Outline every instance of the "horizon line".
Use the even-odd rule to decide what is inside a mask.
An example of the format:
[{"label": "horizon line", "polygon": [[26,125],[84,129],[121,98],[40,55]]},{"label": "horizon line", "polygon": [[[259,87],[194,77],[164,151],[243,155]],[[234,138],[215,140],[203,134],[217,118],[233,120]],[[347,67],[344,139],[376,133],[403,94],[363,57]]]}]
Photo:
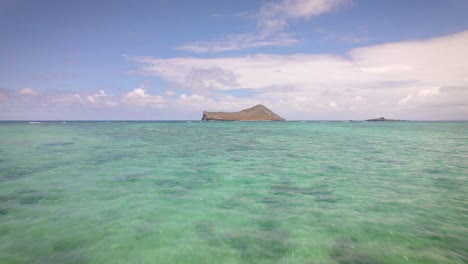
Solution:
[{"label": "horizon line", "polygon": [[370,122],[468,122],[468,119],[443,120],[431,119],[400,119],[381,121],[368,121],[368,119],[293,119],[281,121],[271,121],[255,120],[221,121],[217,120],[211,121],[204,121],[200,119],[93,119],[89,120],[83,119],[9,119],[1,120],[0,118],[0,122],[184,122],[189,121],[212,122],[275,122],[299,122],[304,121],[308,122],[321,121],[335,121],[340,122],[344,121],[353,122],[361,122],[365,121]]}]

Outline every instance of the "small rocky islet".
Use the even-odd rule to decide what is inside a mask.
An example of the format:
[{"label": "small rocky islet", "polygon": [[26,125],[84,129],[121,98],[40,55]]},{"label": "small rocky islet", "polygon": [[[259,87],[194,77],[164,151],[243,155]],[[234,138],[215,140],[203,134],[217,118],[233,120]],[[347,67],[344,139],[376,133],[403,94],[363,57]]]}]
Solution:
[{"label": "small rocky islet", "polygon": [[380,118],[368,119],[364,121],[400,121],[402,120],[392,119],[387,119],[383,117],[378,117]]},{"label": "small rocky islet", "polygon": [[285,121],[287,120],[274,113],[269,109],[265,106],[261,104],[236,112],[213,112],[203,111],[202,121],[211,121],[213,120],[216,121]]}]

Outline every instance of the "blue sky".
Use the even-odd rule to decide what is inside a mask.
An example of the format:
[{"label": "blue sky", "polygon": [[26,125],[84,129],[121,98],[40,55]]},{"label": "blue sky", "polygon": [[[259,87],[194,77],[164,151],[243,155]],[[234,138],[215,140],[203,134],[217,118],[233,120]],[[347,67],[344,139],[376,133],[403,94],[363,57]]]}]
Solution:
[{"label": "blue sky", "polygon": [[468,119],[468,77],[468,1],[453,1],[287,0],[263,1],[86,1],[54,1],[0,0],[0,119],[199,119],[202,111],[237,111],[261,102],[288,119],[365,119],[380,116],[391,118],[445,120]]}]

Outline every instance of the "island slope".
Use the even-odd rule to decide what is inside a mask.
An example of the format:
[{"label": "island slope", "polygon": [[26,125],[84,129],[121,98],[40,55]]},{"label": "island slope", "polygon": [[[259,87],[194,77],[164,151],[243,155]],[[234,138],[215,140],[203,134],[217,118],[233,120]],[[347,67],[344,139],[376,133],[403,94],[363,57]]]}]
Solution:
[{"label": "island slope", "polygon": [[390,119],[386,119],[383,117],[379,117],[379,118],[364,120],[367,121],[402,121],[400,120]]},{"label": "island slope", "polygon": [[272,111],[262,104],[255,105],[256,106],[236,112],[211,112],[203,111],[203,115],[202,120],[207,121],[211,120],[222,121],[285,121],[285,119],[272,112]]}]

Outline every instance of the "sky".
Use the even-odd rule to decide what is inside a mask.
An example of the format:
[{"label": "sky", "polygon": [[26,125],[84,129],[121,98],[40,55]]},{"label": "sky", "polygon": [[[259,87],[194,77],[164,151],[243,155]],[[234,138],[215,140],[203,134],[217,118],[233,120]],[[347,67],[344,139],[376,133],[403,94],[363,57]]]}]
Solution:
[{"label": "sky", "polygon": [[0,0],[0,120],[199,120],[203,111],[237,111],[262,103],[287,120],[359,120],[380,117],[410,120],[468,120],[468,1],[464,0],[270,0],[239,0],[235,1],[205,0],[160,0],[142,1],[88,0],[74,1],[52,0]]}]

